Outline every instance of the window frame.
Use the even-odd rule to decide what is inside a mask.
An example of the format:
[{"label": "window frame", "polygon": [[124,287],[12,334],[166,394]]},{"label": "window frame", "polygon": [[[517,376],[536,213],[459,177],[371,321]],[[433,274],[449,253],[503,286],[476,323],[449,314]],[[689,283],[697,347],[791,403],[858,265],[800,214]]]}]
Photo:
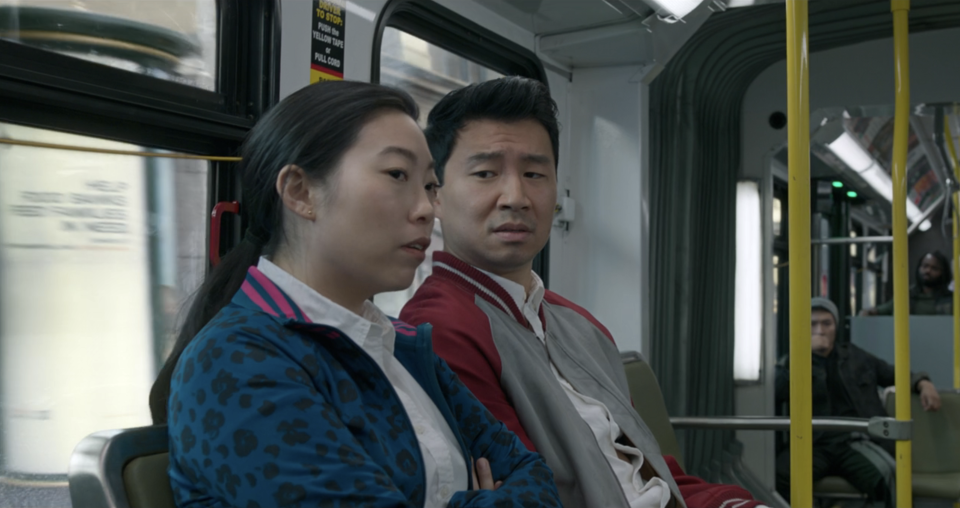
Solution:
[{"label": "window frame", "polygon": [[[0,39],[0,122],[11,123],[96,137],[179,152],[220,156],[237,154],[242,141],[261,115],[279,101],[281,16],[280,0],[217,0],[218,39],[216,92],[139,74]],[[235,163],[210,162],[210,203],[237,200],[240,196],[240,183]],[[226,251],[240,242],[241,220],[227,215],[221,230],[221,248]]]},{"label": "window frame", "polygon": [[[388,27],[400,30],[461,57],[505,75],[517,75],[538,80],[549,89],[549,84],[543,64],[533,51],[505,38],[490,30],[431,0],[390,0],[379,13],[375,25],[371,59],[370,83],[380,83],[381,51],[384,30]],[[550,246],[549,241],[533,260],[533,269],[544,282],[545,287],[549,288],[549,256]]]},{"label": "window frame", "polygon": [[165,149],[218,156],[234,150],[261,114],[279,99],[279,0],[218,0],[218,46],[216,92],[131,72],[6,40],[0,40],[0,121],[74,133]]},{"label": "window frame", "polygon": [[[238,155],[240,145],[259,117],[279,101],[280,41],[280,0],[217,0],[218,37],[216,92],[131,72],[6,40],[0,40],[0,122],[125,142],[145,147],[212,156]],[[220,202],[240,199],[240,181],[236,162],[209,162],[207,206]],[[227,215],[221,229],[220,247],[226,252],[241,240],[242,217]],[[151,292],[151,305],[157,305],[157,294]],[[204,242],[204,259],[208,258],[208,242]]]}]

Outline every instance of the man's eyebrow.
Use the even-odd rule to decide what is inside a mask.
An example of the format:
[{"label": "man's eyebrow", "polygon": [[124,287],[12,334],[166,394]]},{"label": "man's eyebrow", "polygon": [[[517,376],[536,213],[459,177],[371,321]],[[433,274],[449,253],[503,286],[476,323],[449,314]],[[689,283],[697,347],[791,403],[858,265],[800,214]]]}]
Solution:
[{"label": "man's eyebrow", "polygon": [[505,154],[501,151],[496,151],[494,152],[482,152],[471,155],[467,158],[467,164],[470,165],[503,158]]},{"label": "man's eyebrow", "polygon": [[529,162],[534,162],[534,163],[547,165],[552,163],[552,162],[549,156],[537,154],[524,154],[523,159]]},{"label": "man's eyebrow", "polygon": [[402,147],[396,146],[388,146],[381,151],[379,155],[384,155],[395,154],[399,155],[408,159],[414,164],[418,161],[416,154],[412,151],[408,149]]},{"label": "man's eyebrow", "polygon": [[[503,158],[505,154],[501,151],[496,151],[494,152],[482,152],[471,155],[467,159],[467,164],[474,164]],[[540,164],[551,164],[550,156],[538,154],[525,154],[521,157],[524,161]]]}]

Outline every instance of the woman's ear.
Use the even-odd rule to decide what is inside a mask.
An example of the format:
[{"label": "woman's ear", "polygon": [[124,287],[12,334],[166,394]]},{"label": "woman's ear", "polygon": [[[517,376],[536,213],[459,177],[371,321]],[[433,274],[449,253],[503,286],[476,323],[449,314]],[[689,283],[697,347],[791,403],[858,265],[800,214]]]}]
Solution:
[{"label": "woman's ear", "polygon": [[311,183],[304,170],[296,165],[290,164],[283,167],[279,172],[276,183],[276,190],[285,208],[306,219],[311,220],[315,219],[314,201],[315,197],[311,191]]}]

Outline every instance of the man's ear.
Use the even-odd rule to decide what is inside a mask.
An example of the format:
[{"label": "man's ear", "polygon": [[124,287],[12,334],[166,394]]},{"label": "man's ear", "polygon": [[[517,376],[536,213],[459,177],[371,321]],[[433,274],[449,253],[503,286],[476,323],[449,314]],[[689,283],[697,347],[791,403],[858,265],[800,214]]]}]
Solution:
[{"label": "man's ear", "polygon": [[276,184],[276,190],[285,208],[306,219],[311,220],[315,218],[314,194],[311,183],[304,170],[298,166],[291,164],[283,167],[278,174]]}]

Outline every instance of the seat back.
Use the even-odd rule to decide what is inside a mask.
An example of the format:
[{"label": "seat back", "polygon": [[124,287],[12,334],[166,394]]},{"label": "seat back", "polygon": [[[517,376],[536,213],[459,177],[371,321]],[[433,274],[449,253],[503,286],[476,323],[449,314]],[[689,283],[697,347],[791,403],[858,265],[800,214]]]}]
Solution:
[{"label": "seat back", "polygon": [[[913,472],[924,474],[960,473],[960,393],[952,391],[940,391],[942,406],[938,412],[924,412],[918,394],[911,394],[911,417],[913,421],[912,436],[912,462]],[[885,406],[890,415],[895,415],[895,391],[887,395]]]},{"label": "seat back", "polygon": [[168,458],[168,438],[166,425],[156,426],[97,432],[83,439],[77,446],[72,454],[68,474],[70,495],[73,506],[88,508],[176,508],[167,472]]},{"label": "seat back", "polygon": [[621,352],[621,359],[623,363],[634,408],[646,425],[650,428],[660,447],[662,454],[673,456],[683,467],[682,453],[669,418],[664,399],[658,382],[651,368],[639,353],[634,351]]}]

